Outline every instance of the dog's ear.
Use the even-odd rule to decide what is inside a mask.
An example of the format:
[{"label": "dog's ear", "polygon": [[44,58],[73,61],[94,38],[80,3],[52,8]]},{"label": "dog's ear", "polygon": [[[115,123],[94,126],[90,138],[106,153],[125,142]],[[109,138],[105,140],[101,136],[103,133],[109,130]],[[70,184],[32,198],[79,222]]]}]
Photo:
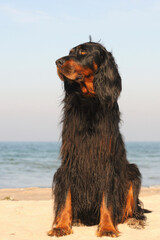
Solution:
[{"label": "dog's ear", "polygon": [[102,103],[105,101],[111,101],[112,103],[113,104],[118,98],[120,94],[121,90],[121,78],[119,74],[117,66],[111,53],[106,51],[105,48],[101,53],[101,62],[100,66],[97,71],[95,75],[93,85],[94,83],[94,88],[95,92],[99,98],[99,99]]}]

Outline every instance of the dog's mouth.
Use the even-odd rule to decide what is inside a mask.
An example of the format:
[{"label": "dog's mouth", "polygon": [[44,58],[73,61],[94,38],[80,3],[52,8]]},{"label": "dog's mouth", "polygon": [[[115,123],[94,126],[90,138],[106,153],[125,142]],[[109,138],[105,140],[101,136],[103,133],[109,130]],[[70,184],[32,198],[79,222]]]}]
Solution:
[{"label": "dog's mouth", "polygon": [[[57,67],[57,72],[59,77],[63,82],[67,82],[72,85],[74,83],[78,83],[80,87],[82,92],[86,95],[95,95],[95,93],[93,85],[93,76],[92,72],[88,71],[87,71],[83,73],[78,73],[72,69],[68,68]],[[86,77],[85,75],[86,72]]]},{"label": "dog's mouth", "polygon": [[67,80],[71,81],[75,81],[80,83],[81,82],[82,82],[84,77],[82,76],[84,75],[80,75],[75,72],[70,73],[68,70],[67,72],[62,69],[64,68],[61,68],[57,67],[57,71],[59,78],[63,81]]},{"label": "dog's mouth", "polygon": [[65,76],[60,69],[60,68],[57,67],[57,73],[60,79],[63,81],[65,80]]}]

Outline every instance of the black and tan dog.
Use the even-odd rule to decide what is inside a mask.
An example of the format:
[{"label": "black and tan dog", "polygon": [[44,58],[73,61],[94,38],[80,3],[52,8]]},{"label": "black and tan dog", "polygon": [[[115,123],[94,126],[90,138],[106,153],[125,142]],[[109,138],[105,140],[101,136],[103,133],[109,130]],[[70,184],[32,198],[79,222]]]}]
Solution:
[{"label": "black and tan dog", "polygon": [[59,77],[64,83],[65,92],[62,137],[61,156],[62,162],[54,177],[53,188],[55,196],[55,217],[52,228],[47,235],[54,236],[60,236],[67,235],[72,233],[72,225],[80,222],[86,225],[91,225],[98,224],[97,236],[110,236],[114,237],[120,235],[116,225],[132,218],[142,223],[145,219],[143,210],[140,205],[138,197],[141,184],[141,175],[136,165],[131,164],[127,161],[125,148],[122,137],[119,130],[120,115],[117,100],[121,91],[121,78],[119,74],[117,66],[111,53],[106,50],[100,43],[88,42],[73,48],[70,52],[68,56],[61,58],[56,61]]}]

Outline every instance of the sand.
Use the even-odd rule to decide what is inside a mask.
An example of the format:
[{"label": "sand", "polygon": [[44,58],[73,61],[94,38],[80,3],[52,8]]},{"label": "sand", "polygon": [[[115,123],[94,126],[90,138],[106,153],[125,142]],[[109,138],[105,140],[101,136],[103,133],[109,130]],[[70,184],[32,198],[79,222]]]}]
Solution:
[{"label": "sand", "polygon": [[[59,239],[55,237],[47,237],[47,231],[50,230],[53,219],[53,201],[52,196],[51,189],[35,188],[28,188],[24,189],[0,189],[0,240],[46,240]],[[144,229],[139,230],[130,228],[127,224],[121,224],[117,227],[122,234],[116,239],[125,240],[160,240],[160,187],[152,187],[148,188],[142,188],[140,198],[143,202],[145,208],[153,212],[146,214],[147,218],[147,223]],[[97,226],[88,227],[84,226],[82,227],[73,227],[74,234],[60,238],[61,239],[79,240],[80,239],[85,240],[90,240],[99,239],[95,235],[96,230]],[[111,239],[113,238],[107,237],[102,237],[101,239]]]}]

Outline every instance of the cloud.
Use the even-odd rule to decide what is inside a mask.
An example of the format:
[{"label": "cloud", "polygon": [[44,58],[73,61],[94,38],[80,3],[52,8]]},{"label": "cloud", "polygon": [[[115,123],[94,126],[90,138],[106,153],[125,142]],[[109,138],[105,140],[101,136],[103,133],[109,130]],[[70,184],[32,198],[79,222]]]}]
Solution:
[{"label": "cloud", "polygon": [[26,10],[22,10],[18,9],[6,4],[0,4],[0,12],[3,14],[8,16],[13,20],[17,22],[24,23],[37,23],[47,21],[51,19],[51,17],[47,14],[45,12],[36,10],[37,11]]}]

